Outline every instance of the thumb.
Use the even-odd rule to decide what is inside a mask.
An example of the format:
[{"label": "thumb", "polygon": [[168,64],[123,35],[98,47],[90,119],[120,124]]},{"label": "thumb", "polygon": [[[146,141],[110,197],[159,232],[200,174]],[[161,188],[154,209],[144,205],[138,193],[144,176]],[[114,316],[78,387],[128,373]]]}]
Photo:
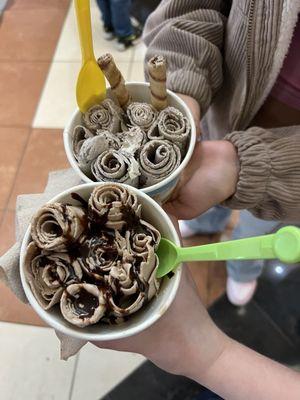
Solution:
[{"label": "thumb", "polygon": [[178,196],[176,198],[172,199],[168,202],[163,207],[167,213],[172,215],[178,219],[178,220],[181,219],[186,220],[191,219],[199,215],[199,212],[191,205],[186,201],[186,197],[182,195],[181,191]]}]

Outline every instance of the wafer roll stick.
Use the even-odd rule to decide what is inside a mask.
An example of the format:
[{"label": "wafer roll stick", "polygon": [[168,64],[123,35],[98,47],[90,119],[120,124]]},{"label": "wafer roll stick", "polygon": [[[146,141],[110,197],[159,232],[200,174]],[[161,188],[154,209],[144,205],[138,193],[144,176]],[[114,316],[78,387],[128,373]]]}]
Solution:
[{"label": "wafer roll stick", "polygon": [[166,59],[162,56],[155,56],[149,60],[148,65],[148,69],[150,85],[151,95],[151,102],[154,107],[155,108],[160,111],[164,109],[168,106],[166,86]]},{"label": "wafer roll stick", "polygon": [[130,95],[125,85],[125,81],[120,71],[117,67],[113,58],[112,55],[107,53],[98,59],[98,64],[103,72],[109,83],[111,87],[113,93],[116,97],[120,105],[124,109],[126,109],[132,100]]}]

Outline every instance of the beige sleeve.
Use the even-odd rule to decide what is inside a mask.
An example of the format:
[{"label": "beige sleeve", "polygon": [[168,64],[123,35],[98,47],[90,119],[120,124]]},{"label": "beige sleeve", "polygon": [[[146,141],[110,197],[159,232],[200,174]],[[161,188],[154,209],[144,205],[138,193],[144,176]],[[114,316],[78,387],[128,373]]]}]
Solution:
[{"label": "beige sleeve", "polygon": [[300,126],[289,127],[267,130],[257,127],[253,127],[243,132],[234,132],[226,136],[225,139],[233,143],[237,150],[240,162],[240,172],[236,192],[233,197],[224,202],[224,205],[234,209],[247,209],[260,218],[270,220],[292,221],[293,222],[300,221]]},{"label": "beige sleeve", "polygon": [[214,95],[222,85],[223,79],[222,62],[222,51],[226,18],[222,13],[226,1],[218,0],[163,0],[157,9],[152,13],[147,22],[144,33],[144,40],[148,48],[146,56],[146,61],[157,55],[163,55],[167,60],[168,68],[167,87],[173,91],[192,96],[198,101],[201,107],[203,116],[211,102]]}]

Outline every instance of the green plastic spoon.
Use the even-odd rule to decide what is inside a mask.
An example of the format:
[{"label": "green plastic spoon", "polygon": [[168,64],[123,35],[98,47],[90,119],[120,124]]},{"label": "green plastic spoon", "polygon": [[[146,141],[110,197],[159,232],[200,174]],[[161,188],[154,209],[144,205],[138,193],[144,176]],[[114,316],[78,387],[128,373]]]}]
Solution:
[{"label": "green plastic spoon", "polygon": [[177,265],[183,262],[202,261],[208,261],[243,260],[266,259],[278,259],[285,263],[295,263],[300,261],[300,229],[293,226],[288,226],[280,229],[274,234],[272,234],[238,240],[185,248],[179,247],[167,239],[162,238],[157,253],[159,260],[159,265],[156,276],[160,278],[166,275],[175,269]]}]

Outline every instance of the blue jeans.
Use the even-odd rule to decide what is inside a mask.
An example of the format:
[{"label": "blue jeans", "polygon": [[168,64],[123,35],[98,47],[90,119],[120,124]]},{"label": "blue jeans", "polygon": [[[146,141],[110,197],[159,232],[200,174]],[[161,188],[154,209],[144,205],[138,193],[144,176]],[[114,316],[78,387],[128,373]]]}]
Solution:
[{"label": "blue jeans", "polygon": [[133,34],[133,30],[130,18],[131,0],[97,0],[98,5],[101,11],[103,20],[105,26],[113,30],[116,36],[121,38],[129,36]]},{"label": "blue jeans", "polygon": [[[210,234],[223,231],[227,224],[230,218],[231,210],[217,205],[200,216],[190,221],[186,221],[187,225],[194,231],[198,233],[206,233]],[[250,212],[243,210],[240,214],[239,222],[233,232],[232,239],[234,240],[253,236],[257,236],[269,233],[281,225],[279,221],[267,221],[256,218]],[[262,271],[264,260],[253,260],[249,261],[227,261],[227,269],[228,275],[236,281],[243,282],[249,282],[258,278]]]}]

